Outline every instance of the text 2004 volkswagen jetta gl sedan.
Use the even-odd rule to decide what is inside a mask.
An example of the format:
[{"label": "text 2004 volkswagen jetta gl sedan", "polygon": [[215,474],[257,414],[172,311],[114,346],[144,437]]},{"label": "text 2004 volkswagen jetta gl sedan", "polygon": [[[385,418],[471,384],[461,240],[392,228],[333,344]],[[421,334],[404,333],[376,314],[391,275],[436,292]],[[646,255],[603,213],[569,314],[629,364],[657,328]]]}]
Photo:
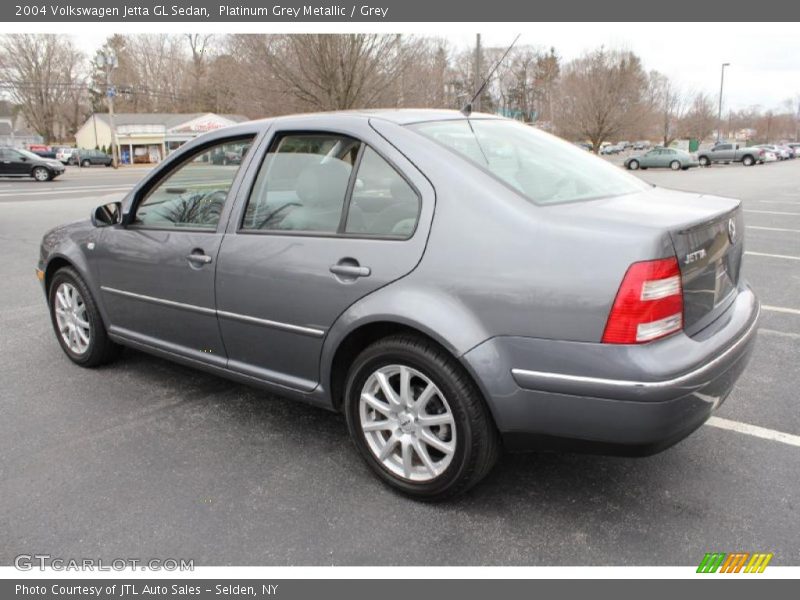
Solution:
[{"label": "text 2004 volkswagen jetta gl sedan", "polygon": [[[759,311],[758,300],[740,278],[744,229],[739,201],[654,188],[571,145],[532,128],[505,119],[445,111],[380,111],[287,117],[247,123],[201,136],[175,153],[120,202],[99,207],[89,220],[57,228],[44,235],[39,266],[57,338],[67,356],[80,366],[97,366],[115,357],[123,344],[344,413],[357,448],[381,480],[420,498],[442,498],[468,489],[489,472],[500,450],[569,448],[633,454],[652,453],[677,442],[702,424],[727,395],[749,358]],[[233,165],[211,160],[222,151],[243,158]]]}]

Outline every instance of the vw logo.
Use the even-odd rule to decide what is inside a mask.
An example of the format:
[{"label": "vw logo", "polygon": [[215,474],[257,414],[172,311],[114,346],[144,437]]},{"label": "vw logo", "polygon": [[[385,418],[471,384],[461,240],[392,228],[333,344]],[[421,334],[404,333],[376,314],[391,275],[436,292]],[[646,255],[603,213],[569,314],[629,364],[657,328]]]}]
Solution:
[{"label": "vw logo", "polygon": [[728,222],[728,227],[727,225],[729,239],[731,243],[733,243],[736,235],[736,225],[735,221],[732,217]]}]

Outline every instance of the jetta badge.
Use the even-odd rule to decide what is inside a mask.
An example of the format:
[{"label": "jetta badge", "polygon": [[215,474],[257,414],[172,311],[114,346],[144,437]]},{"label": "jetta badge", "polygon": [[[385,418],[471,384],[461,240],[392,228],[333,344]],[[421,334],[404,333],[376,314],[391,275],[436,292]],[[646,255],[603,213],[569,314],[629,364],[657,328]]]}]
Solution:
[{"label": "jetta badge", "polygon": [[733,243],[736,235],[736,225],[735,221],[732,217],[728,222],[728,234],[730,242]]}]

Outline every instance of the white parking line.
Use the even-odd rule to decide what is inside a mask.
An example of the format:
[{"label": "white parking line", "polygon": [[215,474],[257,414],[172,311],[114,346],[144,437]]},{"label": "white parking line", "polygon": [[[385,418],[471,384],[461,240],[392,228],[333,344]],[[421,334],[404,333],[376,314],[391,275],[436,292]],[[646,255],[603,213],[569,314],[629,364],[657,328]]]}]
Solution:
[{"label": "white parking line", "polygon": [[775,258],[793,260],[800,260],[800,256],[795,256],[775,254],[765,253],[750,251],[746,251],[745,255],[757,256],[764,257]]},{"label": "white parking line", "polygon": [[0,193],[0,197],[17,197],[22,198],[32,196],[74,194],[88,194],[91,192],[100,192],[123,191],[129,190],[134,186],[95,187],[81,189],[77,188],[68,188],[54,189],[51,191],[31,191],[4,193]]},{"label": "white parking line", "polygon": [[744,212],[747,213],[771,214],[776,215],[783,215],[800,216],[800,213],[792,212],[769,211],[765,210],[757,210],[745,209]]},{"label": "white parking line", "polygon": [[772,441],[778,442],[793,446],[800,447],[800,436],[794,435],[749,424],[713,416],[706,422],[706,425]]},{"label": "white parking line", "polygon": [[792,314],[800,315],[800,309],[795,309],[791,308],[781,307],[766,305],[762,305],[762,310],[773,312]]},{"label": "white parking line", "polygon": [[770,335],[775,335],[781,337],[797,338],[800,339],[800,333],[788,332],[770,329],[768,328],[759,328],[757,332]]},{"label": "white parking line", "polygon": [[787,204],[796,206],[800,206],[800,203],[799,203],[795,201],[777,201],[761,200],[757,202],[763,203],[774,204]]},{"label": "white parking line", "polygon": [[800,233],[800,229],[779,228],[758,226],[751,226],[749,225],[745,228],[750,229],[770,231],[783,232]]}]

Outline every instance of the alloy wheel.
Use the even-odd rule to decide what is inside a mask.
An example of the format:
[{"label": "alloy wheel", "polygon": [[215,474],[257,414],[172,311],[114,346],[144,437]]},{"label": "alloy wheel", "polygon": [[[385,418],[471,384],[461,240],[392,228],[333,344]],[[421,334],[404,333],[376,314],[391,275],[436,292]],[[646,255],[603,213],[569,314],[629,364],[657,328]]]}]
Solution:
[{"label": "alloy wheel", "polygon": [[70,351],[78,355],[82,355],[88,350],[91,340],[91,328],[85,302],[76,288],[72,284],[64,282],[58,286],[55,296],[55,305],[54,310],[59,333],[63,341]]},{"label": "alloy wheel", "polygon": [[37,167],[33,172],[33,176],[35,180],[41,182],[48,181],[50,177],[48,170],[42,167]]},{"label": "alloy wheel", "polygon": [[359,416],[361,429],[370,451],[384,467],[397,477],[414,482],[427,482],[439,477],[449,466],[455,453],[457,441],[454,416],[446,399],[438,387],[424,373],[405,365],[394,364],[380,367],[368,377],[362,389],[359,402]]}]

